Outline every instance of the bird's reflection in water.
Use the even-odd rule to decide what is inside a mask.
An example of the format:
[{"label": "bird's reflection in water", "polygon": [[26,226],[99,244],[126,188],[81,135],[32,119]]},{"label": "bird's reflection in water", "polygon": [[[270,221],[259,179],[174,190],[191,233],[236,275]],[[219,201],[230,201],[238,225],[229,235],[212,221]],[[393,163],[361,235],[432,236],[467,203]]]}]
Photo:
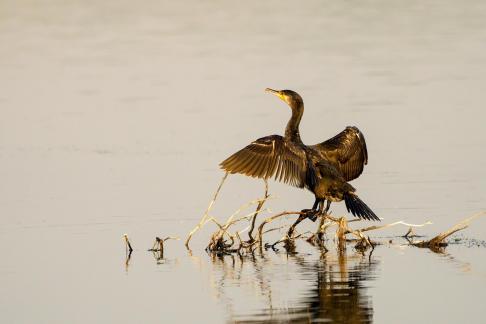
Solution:
[{"label": "bird's reflection in water", "polygon": [[347,257],[344,251],[339,251],[337,260],[327,260],[325,255],[322,264],[316,267],[317,275],[317,279],[316,286],[308,300],[310,313],[312,314],[312,319],[329,319],[333,322],[348,323],[368,323],[372,321],[373,310],[370,298],[365,292],[366,288],[366,282],[372,280],[375,264],[371,258],[361,255],[355,255],[351,257]]},{"label": "bird's reflection in water", "polygon": [[[373,318],[373,310],[371,298],[366,291],[375,275],[378,262],[367,252],[366,254],[338,248],[330,251],[321,250],[322,253],[292,254],[267,252],[240,257],[236,255],[211,255],[217,278],[212,282],[216,290],[216,297],[227,305],[231,322],[248,323],[264,322],[268,323],[290,321],[297,322],[370,323]],[[238,295],[250,291],[256,305],[243,305]]]}]

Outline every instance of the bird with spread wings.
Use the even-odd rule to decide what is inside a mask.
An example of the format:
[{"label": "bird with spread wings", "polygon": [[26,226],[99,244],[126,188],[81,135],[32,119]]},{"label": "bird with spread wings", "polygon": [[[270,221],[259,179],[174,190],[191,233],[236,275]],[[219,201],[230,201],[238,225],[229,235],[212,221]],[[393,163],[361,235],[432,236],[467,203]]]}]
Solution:
[{"label": "bird with spread wings", "polygon": [[[300,137],[299,126],[304,110],[303,100],[300,95],[291,90],[279,90],[267,89],[267,91],[274,94],[288,104],[292,111],[292,115],[286,127],[284,136],[272,135],[258,139],[229,157],[220,164],[222,169],[232,174],[237,173],[266,180],[270,178],[301,188],[306,188],[315,194],[315,203],[305,216],[315,220],[316,214],[329,211],[330,203],[344,200],[348,211],[355,216],[368,220],[380,220],[375,214],[355,193],[356,189],[347,182],[359,177],[368,161],[368,156],[365,138],[357,127],[348,127],[335,136],[321,143],[309,146],[304,145]],[[327,204],[324,210],[324,204],[327,200]]]}]

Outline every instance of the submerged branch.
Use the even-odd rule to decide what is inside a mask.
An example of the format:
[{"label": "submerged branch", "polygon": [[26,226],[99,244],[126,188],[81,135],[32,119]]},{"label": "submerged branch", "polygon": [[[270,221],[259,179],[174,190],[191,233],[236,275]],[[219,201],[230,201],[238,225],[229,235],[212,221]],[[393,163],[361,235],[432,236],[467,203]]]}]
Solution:
[{"label": "submerged branch", "polygon": [[458,223],[448,230],[440,233],[431,239],[426,241],[422,241],[411,244],[418,247],[435,248],[448,245],[444,241],[446,238],[455,233],[468,227],[470,222],[474,219],[478,217],[486,215],[486,211],[482,211],[470,217],[469,217]]}]

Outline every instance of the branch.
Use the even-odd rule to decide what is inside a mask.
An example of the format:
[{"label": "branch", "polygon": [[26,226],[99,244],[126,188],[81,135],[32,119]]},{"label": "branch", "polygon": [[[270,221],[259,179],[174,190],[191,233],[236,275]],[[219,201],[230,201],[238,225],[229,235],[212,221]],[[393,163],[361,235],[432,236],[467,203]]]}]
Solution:
[{"label": "branch", "polygon": [[402,221],[398,221],[393,223],[382,225],[376,225],[364,228],[359,230],[359,231],[363,232],[380,229],[391,227],[397,225],[403,225],[411,227],[421,227],[432,224],[432,222],[428,221],[422,224],[409,224]]},{"label": "branch", "polygon": [[265,192],[264,197],[259,203],[256,209],[256,211],[252,219],[251,226],[251,227],[248,233],[250,243],[254,241],[252,234],[255,226],[256,219],[263,205],[269,196],[268,193],[268,182],[265,178],[264,183],[265,181]]},{"label": "branch", "polygon": [[468,227],[470,222],[474,219],[478,217],[486,215],[486,210],[481,212],[477,213],[470,217],[465,219],[458,223],[448,230],[439,234],[433,238],[427,241],[422,241],[415,243],[411,244],[418,247],[427,247],[432,248],[440,246],[445,244],[443,241],[448,237],[453,234]]},{"label": "branch", "polygon": [[285,211],[270,217],[264,220],[259,226],[258,230],[258,234],[257,239],[253,242],[259,242],[260,248],[262,245],[262,243],[263,229],[266,224],[271,222],[276,219],[283,216],[290,215],[300,215],[304,214],[303,212],[299,212],[293,211],[289,212]]},{"label": "branch", "polygon": [[191,239],[193,234],[202,227],[205,222],[212,207],[215,202],[220,191],[229,173],[227,172],[226,172],[221,181],[215,193],[213,198],[205,212],[201,220],[196,226],[189,234],[187,239],[186,240],[185,245],[188,250],[189,250],[189,243]]}]

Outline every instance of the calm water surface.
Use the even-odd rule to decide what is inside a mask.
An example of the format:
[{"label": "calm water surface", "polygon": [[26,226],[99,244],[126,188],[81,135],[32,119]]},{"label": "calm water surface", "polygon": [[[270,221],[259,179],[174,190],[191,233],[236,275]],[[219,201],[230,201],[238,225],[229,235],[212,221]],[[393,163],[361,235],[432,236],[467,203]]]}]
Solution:
[{"label": "calm water surface", "polygon": [[[285,105],[262,91],[265,87],[294,89],[304,97],[306,109],[300,131],[305,143],[314,144],[330,137],[349,125],[357,125],[366,135],[370,159],[363,175],[353,182],[361,196],[386,223],[402,220],[412,223],[434,222],[418,232],[429,237],[486,208],[486,111],[486,3],[482,1],[310,1],[298,4],[290,1],[145,1],[1,1],[0,6],[0,255],[0,323],[76,323],[275,322],[430,323],[483,322],[486,275],[486,218],[480,218],[458,236],[463,243],[451,245],[442,253],[409,247],[399,238],[408,228],[400,227],[369,234],[384,244],[363,254],[349,246],[345,251],[338,250],[330,234],[326,253],[301,241],[295,254],[271,251],[245,256],[211,256],[203,251],[213,227],[208,226],[194,236],[189,254],[180,241],[167,241],[165,259],[159,260],[147,251],[156,236],[185,236],[200,219],[222,175],[217,163],[257,137],[282,132],[290,111]],[[234,175],[227,180],[212,214],[222,220],[247,201],[263,195],[262,182]],[[276,198],[267,205],[274,211],[307,209],[314,202],[311,193],[271,182],[270,191]],[[127,264],[122,234],[128,232],[135,249]],[[332,204],[333,215],[344,215],[343,204]],[[311,230],[315,225],[305,221],[299,230]],[[291,218],[275,223],[287,227]]]}]

